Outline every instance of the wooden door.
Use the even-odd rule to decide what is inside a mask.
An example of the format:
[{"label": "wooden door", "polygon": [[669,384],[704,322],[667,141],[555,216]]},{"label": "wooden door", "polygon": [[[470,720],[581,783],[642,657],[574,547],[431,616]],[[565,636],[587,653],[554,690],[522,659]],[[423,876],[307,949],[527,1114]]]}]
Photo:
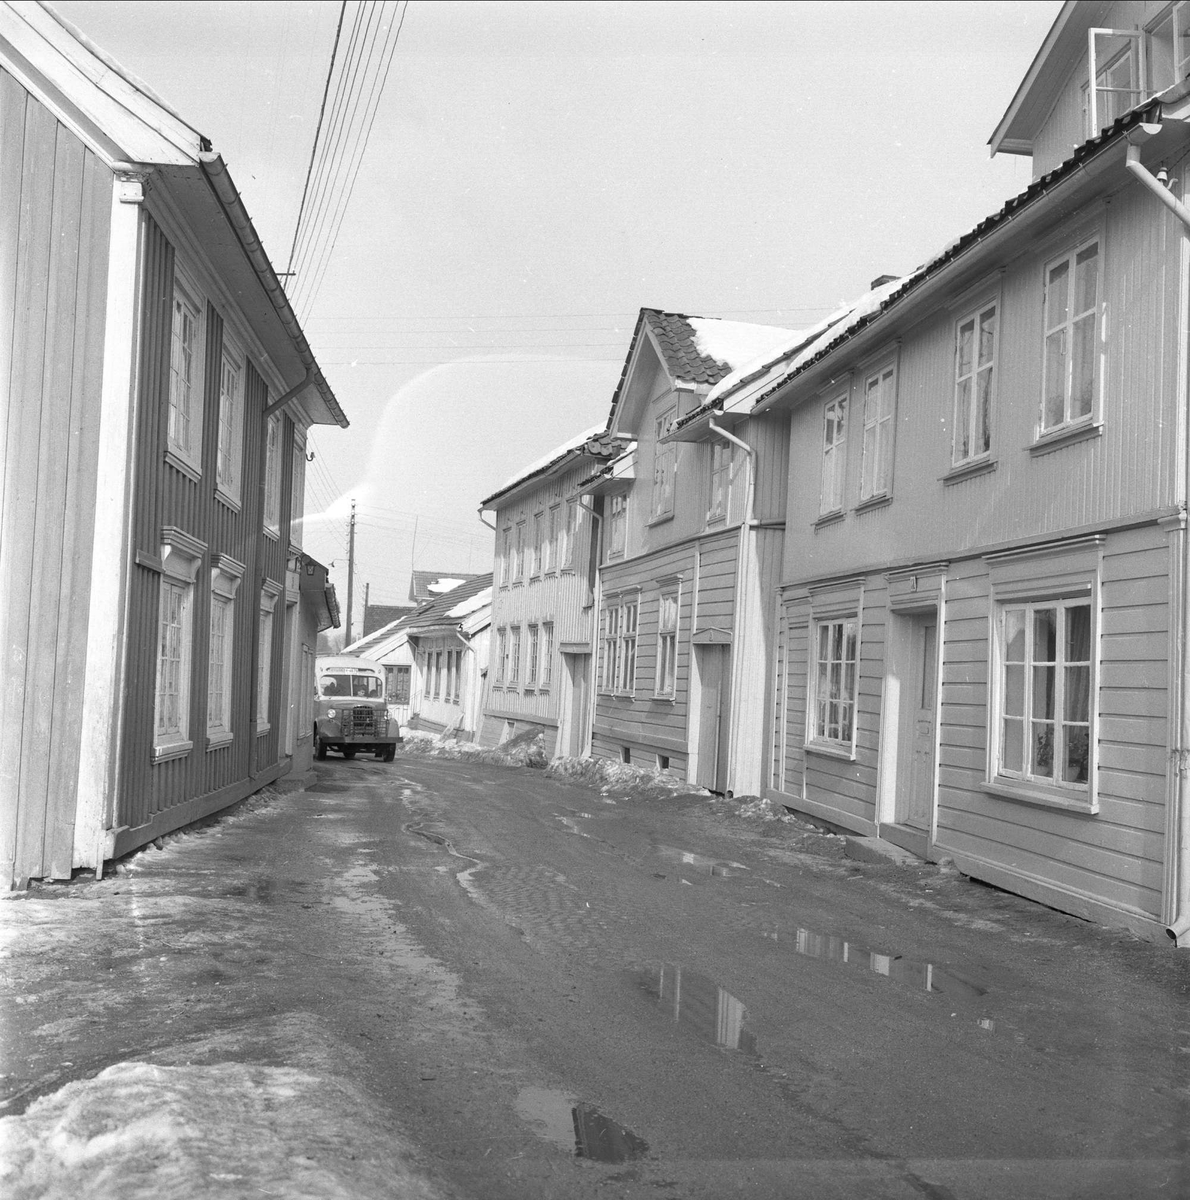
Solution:
[{"label": "wooden door", "polygon": [[700,686],[698,738],[697,785],[720,792],[725,790],[727,766],[727,723],[728,647],[716,645],[703,645],[695,647]]},{"label": "wooden door", "polygon": [[907,681],[911,690],[905,698],[902,725],[902,750],[898,757],[905,767],[899,774],[897,813],[899,822],[923,831],[929,831],[934,794],[937,696],[937,617],[932,615],[915,618],[909,625],[911,663]]}]

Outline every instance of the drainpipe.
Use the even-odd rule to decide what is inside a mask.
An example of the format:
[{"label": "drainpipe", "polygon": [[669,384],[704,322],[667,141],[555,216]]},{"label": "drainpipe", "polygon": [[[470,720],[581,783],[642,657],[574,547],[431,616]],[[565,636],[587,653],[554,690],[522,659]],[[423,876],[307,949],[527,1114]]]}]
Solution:
[{"label": "drainpipe", "polygon": [[481,508],[477,512],[478,519],[494,532],[498,532],[496,526],[492,523],[486,520],[483,514],[485,509]]},{"label": "drainpipe", "polygon": [[[1179,639],[1181,660],[1179,673],[1181,695],[1176,701],[1180,714],[1177,743],[1169,749],[1174,779],[1174,818],[1167,824],[1167,837],[1173,842],[1170,884],[1172,907],[1167,933],[1177,947],[1190,947],[1190,702],[1190,664],[1186,660],[1187,648],[1184,636]],[[1126,167],[1133,176],[1175,214],[1186,230],[1190,233],[1190,208],[1171,194],[1160,180],[1140,162],[1140,146],[1130,143],[1127,148]],[[1178,541],[1181,550],[1179,567],[1182,577],[1179,625],[1183,635],[1190,625],[1190,557],[1187,553],[1186,536],[1184,531]],[[1182,353],[1186,352],[1187,329],[1181,328]],[[1186,322],[1188,314],[1183,312],[1181,321]],[[1184,451],[1190,456],[1190,444]]]},{"label": "drainpipe", "polygon": [[[732,655],[732,682],[728,742],[729,747],[728,768],[724,784],[729,794],[737,792],[740,772],[750,770],[743,760],[749,757],[746,747],[741,744],[745,729],[754,727],[753,714],[744,712],[743,698],[749,686],[752,664],[745,660],[743,637],[738,636],[748,623],[749,579],[755,559],[755,496],[757,452],[754,448],[719,425],[713,419],[708,422],[709,430],[734,445],[742,448],[748,457],[748,481],[746,518],[740,532],[740,547],[737,568],[735,605],[735,644]],[[760,716],[760,729],[765,729],[767,697],[764,693]]]},{"label": "drainpipe", "polygon": [[593,744],[593,720],[598,692],[599,622],[601,599],[601,565],[602,517],[582,502],[586,497],[580,496],[577,501],[579,508],[588,513],[594,523],[593,534],[595,538],[596,555],[595,579],[592,594],[593,613],[591,673],[588,688],[589,699],[586,713],[582,714],[583,729],[582,746],[582,758],[590,757]]}]

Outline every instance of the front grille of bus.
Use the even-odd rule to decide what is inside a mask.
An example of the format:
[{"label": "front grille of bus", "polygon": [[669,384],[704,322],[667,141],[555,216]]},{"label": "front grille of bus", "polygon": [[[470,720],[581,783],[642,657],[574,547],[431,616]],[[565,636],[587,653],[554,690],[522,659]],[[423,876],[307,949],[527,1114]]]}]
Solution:
[{"label": "front grille of bus", "polygon": [[373,736],[385,734],[387,721],[386,714],[381,713],[369,706],[357,706],[350,710],[347,736]]}]

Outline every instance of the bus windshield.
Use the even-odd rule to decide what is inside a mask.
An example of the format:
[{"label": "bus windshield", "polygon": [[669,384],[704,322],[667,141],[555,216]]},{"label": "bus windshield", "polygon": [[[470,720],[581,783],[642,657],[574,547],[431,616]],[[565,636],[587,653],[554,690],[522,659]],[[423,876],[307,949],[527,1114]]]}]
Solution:
[{"label": "bus windshield", "polygon": [[322,676],[320,682],[320,695],[325,698],[332,697],[348,697],[372,699],[383,699],[383,680],[376,676],[360,674],[328,674]]}]

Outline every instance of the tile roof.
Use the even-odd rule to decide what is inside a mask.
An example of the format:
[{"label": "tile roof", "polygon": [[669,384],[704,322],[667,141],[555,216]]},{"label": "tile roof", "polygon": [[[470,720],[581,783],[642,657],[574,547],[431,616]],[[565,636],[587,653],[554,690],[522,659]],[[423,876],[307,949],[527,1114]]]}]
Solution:
[{"label": "tile roof", "polygon": [[641,315],[642,321],[652,332],[662,352],[667,368],[675,378],[684,381],[712,385],[732,371],[731,365],[700,352],[697,346],[697,335],[688,315],[643,309]]},{"label": "tile roof", "polygon": [[448,594],[433,587],[441,580],[456,580],[464,582],[483,577],[470,573],[443,571],[416,571],[411,572],[409,599],[419,604],[440,595]]}]

